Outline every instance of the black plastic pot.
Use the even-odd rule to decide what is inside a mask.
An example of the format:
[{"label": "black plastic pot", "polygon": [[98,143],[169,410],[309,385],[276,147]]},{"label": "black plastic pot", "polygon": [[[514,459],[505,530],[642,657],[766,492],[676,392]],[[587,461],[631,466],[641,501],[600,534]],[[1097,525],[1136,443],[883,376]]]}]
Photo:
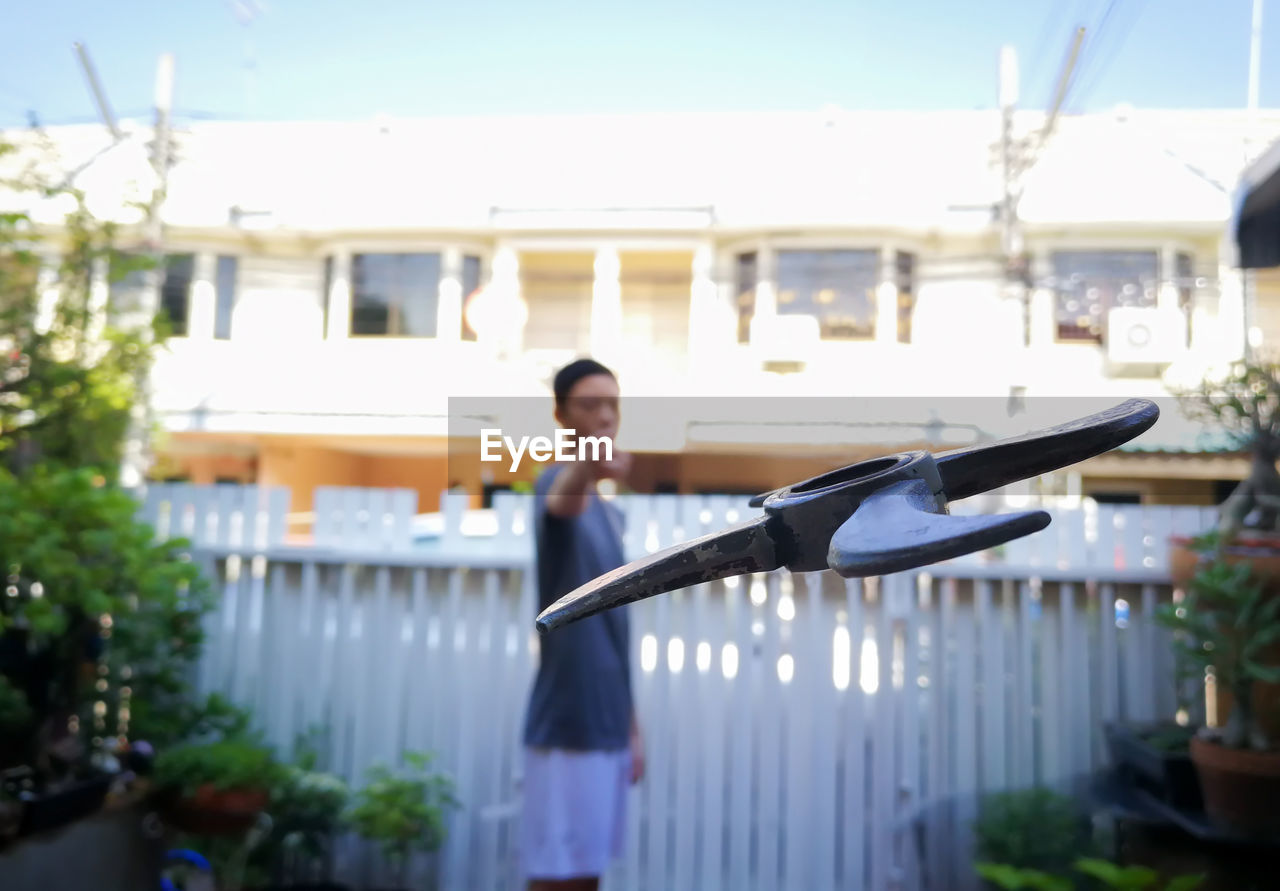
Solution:
[{"label": "black plastic pot", "polygon": [[[1170,722],[1153,724],[1107,724],[1105,728],[1108,747],[1120,778],[1179,811],[1198,812],[1203,811],[1203,799],[1195,767],[1191,759],[1189,746],[1191,731]],[[1154,745],[1148,738],[1159,732],[1186,733],[1189,747],[1171,750]]]},{"label": "black plastic pot", "polygon": [[96,813],[102,806],[110,786],[111,777],[103,776],[84,781],[66,789],[25,802],[19,836],[25,836],[57,829]]}]

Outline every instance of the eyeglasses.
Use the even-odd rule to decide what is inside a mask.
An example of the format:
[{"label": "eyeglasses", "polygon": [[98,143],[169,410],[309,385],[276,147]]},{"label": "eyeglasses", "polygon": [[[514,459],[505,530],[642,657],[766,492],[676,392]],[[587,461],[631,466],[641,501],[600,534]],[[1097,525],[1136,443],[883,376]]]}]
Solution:
[{"label": "eyeglasses", "polygon": [[595,413],[606,407],[616,413],[619,409],[619,399],[615,397],[595,396],[581,396],[577,397],[569,397],[565,400],[566,406],[576,411],[584,411],[590,413]]}]

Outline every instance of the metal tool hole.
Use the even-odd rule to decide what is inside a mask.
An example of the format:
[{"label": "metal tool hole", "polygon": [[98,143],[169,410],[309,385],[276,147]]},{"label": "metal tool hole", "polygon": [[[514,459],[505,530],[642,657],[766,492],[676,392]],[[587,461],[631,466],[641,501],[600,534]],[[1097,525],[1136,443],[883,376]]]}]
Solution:
[{"label": "metal tool hole", "polygon": [[896,467],[901,461],[900,456],[875,459],[841,468],[811,479],[791,488],[793,494],[810,492],[839,484],[863,479]]}]

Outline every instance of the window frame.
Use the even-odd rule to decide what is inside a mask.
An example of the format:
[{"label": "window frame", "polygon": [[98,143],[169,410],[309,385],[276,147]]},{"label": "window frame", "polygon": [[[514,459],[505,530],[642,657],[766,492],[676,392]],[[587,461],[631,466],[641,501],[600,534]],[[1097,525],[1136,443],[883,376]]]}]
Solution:
[{"label": "window frame", "polygon": [[[350,304],[347,322],[348,335],[349,339],[371,339],[440,340],[440,284],[443,279],[445,255],[443,251],[420,250],[407,250],[393,251],[353,251],[350,256],[349,277]],[[400,293],[401,301],[395,304],[393,295],[389,295],[387,306],[387,330],[383,332],[356,331],[357,298],[357,265],[361,257],[397,258],[398,264],[404,264],[408,258],[434,258],[436,272],[433,289],[427,289],[430,294],[431,313],[427,317],[431,318],[429,333],[419,334],[406,333],[404,329],[404,313],[403,284],[397,271],[394,292]],[[398,325],[393,326],[392,321],[399,321]]]},{"label": "window frame", "polygon": [[[450,340],[452,335],[441,328],[439,284],[445,277],[445,257],[452,250],[463,256],[480,257],[481,285],[486,284],[491,274],[492,260],[496,247],[492,241],[463,237],[451,239],[352,238],[326,239],[319,242],[313,255],[322,263],[322,341],[371,340],[379,341],[402,340],[411,341]],[[362,254],[437,254],[440,258],[440,271],[435,295],[436,307],[436,333],[432,336],[377,334],[357,334],[352,332],[352,316],[355,304],[354,269],[356,256]],[[340,278],[346,283],[346,323],[334,318],[335,311],[342,314],[332,302],[334,282]],[[331,257],[332,263],[329,278],[325,279],[323,263]],[[330,335],[331,324],[337,324],[337,331]],[[462,306],[465,313],[465,293]]]},{"label": "window frame", "polygon": [[[1058,315],[1058,302],[1061,291],[1058,285],[1054,256],[1059,253],[1076,254],[1084,253],[1095,254],[1155,254],[1156,268],[1153,308],[1159,307],[1162,289],[1169,284],[1177,285],[1179,256],[1185,255],[1190,258],[1193,272],[1197,263],[1207,263],[1211,261],[1203,247],[1184,239],[1156,241],[1151,239],[1129,238],[1100,239],[1096,238],[1056,239],[1027,245],[1037,267],[1042,272],[1037,287],[1043,287],[1052,295],[1053,319],[1053,344],[1065,346],[1090,345],[1097,347],[1105,343],[1105,311],[1099,323],[1101,334],[1095,338],[1062,338]],[[1191,337],[1191,320],[1189,311],[1185,310],[1187,318],[1187,337]],[[1183,307],[1182,296],[1179,292],[1179,306]],[[1193,303],[1195,291],[1199,288],[1192,288]]]},{"label": "window frame", "polygon": [[[163,312],[170,317],[173,329],[169,335],[170,339],[188,339],[190,335],[192,302],[192,292],[200,270],[200,258],[204,252],[200,247],[186,245],[176,246],[164,253],[163,271],[157,296],[156,309],[157,314]],[[182,298],[184,311],[180,326],[169,312],[167,302],[171,264],[175,258],[190,258],[190,270]],[[115,288],[129,281],[130,273],[116,283],[112,281],[111,263],[116,255],[127,258],[148,258],[150,253],[142,249],[115,249],[113,253],[104,258],[103,273],[107,287],[107,317],[118,319],[122,308],[114,305],[121,293]],[[139,270],[135,273],[142,278],[133,285],[135,297],[146,284],[147,270]],[[125,315],[139,312],[138,300],[133,306],[123,308]]]},{"label": "window frame", "polygon": [[[213,258],[214,311],[212,336],[214,340],[230,341],[233,337],[235,310],[240,297],[242,259],[239,253],[214,253]],[[232,265],[230,288],[230,301],[226,307],[225,328],[225,335],[220,335],[220,324],[222,320],[223,300],[223,261],[230,261]]]},{"label": "window frame", "polygon": [[[850,343],[864,343],[877,341],[879,334],[879,292],[881,284],[885,281],[884,252],[882,247],[829,246],[825,247],[788,247],[775,247],[773,269],[776,315],[812,315],[818,319],[820,330],[820,339],[825,342]],[[864,255],[871,259],[872,281],[866,296],[869,305],[867,333],[842,336],[829,334],[826,318],[818,307],[806,307],[799,310],[783,310],[782,296],[784,292],[781,269],[783,255],[817,255],[832,254]],[[851,285],[848,290],[850,294],[856,294],[856,288]],[[828,288],[823,288],[814,292],[819,295]]]}]

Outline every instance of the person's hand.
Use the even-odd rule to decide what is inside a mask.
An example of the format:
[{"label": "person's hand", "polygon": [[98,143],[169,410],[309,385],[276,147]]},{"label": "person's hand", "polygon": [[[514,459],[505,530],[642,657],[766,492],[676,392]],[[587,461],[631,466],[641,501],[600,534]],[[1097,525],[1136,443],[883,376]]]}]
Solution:
[{"label": "person's hand", "polygon": [[597,481],[607,479],[618,481],[624,481],[631,470],[632,462],[631,453],[615,451],[612,460],[599,460],[591,463],[592,475]]},{"label": "person's hand", "polygon": [[632,785],[638,784],[643,778],[645,774],[645,757],[643,741],[638,727],[633,727],[630,736],[631,774],[631,781]]}]

